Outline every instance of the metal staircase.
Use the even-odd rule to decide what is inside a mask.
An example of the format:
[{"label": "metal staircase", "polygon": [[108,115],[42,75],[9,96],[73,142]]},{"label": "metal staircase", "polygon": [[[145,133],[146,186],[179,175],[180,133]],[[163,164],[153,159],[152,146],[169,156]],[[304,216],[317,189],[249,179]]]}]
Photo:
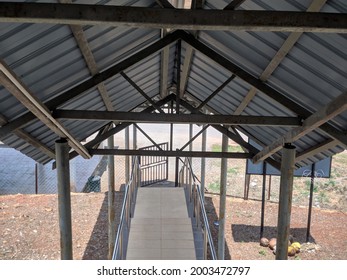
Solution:
[{"label": "metal staircase", "polygon": [[[215,251],[203,202],[203,198],[198,181],[192,170],[189,159],[181,160],[181,168],[179,172],[179,184],[177,188],[173,182],[167,182],[167,159],[162,157],[146,159],[142,157],[134,157],[131,177],[125,189],[125,193],[120,222],[118,229],[113,256],[113,260],[126,259],[135,259],[139,260],[152,259],[206,259],[209,254],[211,259],[216,259]],[[149,146],[145,148],[154,149],[162,147]],[[144,163],[142,167],[139,162]]]}]

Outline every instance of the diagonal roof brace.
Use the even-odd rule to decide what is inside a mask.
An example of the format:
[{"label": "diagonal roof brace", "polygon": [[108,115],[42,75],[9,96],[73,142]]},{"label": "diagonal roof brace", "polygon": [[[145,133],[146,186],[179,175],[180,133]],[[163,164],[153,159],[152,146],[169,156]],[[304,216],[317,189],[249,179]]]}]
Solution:
[{"label": "diagonal roof brace", "polygon": [[253,163],[258,163],[258,162],[267,158],[281,149],[284,143],[291,143],[295,141],[317,128],[321,125],[327,122],[338,115],[347,110],[347,91],[346,91],[325,106],[309,117],[305,119],[302,126],[291,130],[277,140],[272,143],[257,154],[252,159]]},{"label": "diagonal roof brace", "polygon": [[9,67],[2,61],[0,61],[0,81],[9,92],[14,96],[46,125],[53,131],[58,135],[67,139],[71,147],[77,151],[81,156],[87,159],[92,157],[91,156],[88,151],[78,140],[73,137],[59,121],[53,118],[49,110],[41,101],[36,98]]}]

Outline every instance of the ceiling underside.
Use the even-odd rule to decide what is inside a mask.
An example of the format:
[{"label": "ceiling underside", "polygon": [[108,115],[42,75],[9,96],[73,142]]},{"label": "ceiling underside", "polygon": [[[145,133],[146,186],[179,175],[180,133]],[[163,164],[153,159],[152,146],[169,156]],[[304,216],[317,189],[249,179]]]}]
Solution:
[{"label": "ceiling underside", "polygon": [[[201,110],[224,115],[282,117],[300,117],[303,121],[347,91],[347,32],[298,32],[227,30],[182,30],[117,26],[105,24],[85,25],[9,22],[0,17],[0,57],[2,62],[38,101],[51,113],[55,110],[140,111],[172,93],[180,93],[181,99],[196,107],[220,88]],[[54,143],[61,135],[53,130],[36,115],[30,115],[29,110],[11,91],[8,86],[0,86],[0,141],[41,163],[48,163],[54,156]],[[343,111],[326,120],[325,126],[308,131],[293,142],[297,149],[298,165],[306,165],[343,151],[346,144],[347,113]],[[197,1],[196,9],[200,7],[206,10],[222,10],[233,2],[238,4],[234,8],[241,11],[287,11],[299,12],[312,11],[324,13],[347,14],[347,3],[343,0],[272,1],[268,0],[224,1]],[[294,129],[286,126],[259,126],[237,125],[236,127],[264,148]],[[102,121],[59,119],[59,123],[78,144],[108,124],[107,120]],[[146,7],[166,10],[171,9],[168,1],[156,1],[152,0],[134,1],[72,1],[75,4],[89,4]],[[190,1],[170,1],[177,8],[190,7]],[[278,150],[268,155],[279,162],[282,154]],[[71,1],[30,1],[35,2],[55,3]],[[179,81],[177,77],[177,62],[179,62]]]}]

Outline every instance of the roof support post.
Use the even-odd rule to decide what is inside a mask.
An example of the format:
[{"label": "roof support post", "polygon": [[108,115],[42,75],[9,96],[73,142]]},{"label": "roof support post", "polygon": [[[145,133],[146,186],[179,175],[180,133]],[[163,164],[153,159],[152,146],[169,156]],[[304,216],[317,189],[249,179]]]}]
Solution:
[{"label": "roof support post", "polygon": [[[219,220],[218,243],[218,259],[220,260],[224,260],[225,256],[225,219],[226,203],[226,199],[227,177],[227,158],[222,158],[221,161],[221,168],[220,191],[220,199]],[[228,137],[224,134],[223,133],[222,140],[222,152],[227,152],[228,150]]]},{"label": "roof support post", "polygon": [[279,206],[278,214],[277,233],[276,256],[276,260],[286,260],[288,253],[288,243],[290,226],[291,210],[292,204],[293,182],[294,174],[295,152],[295,146],[290,144],[286,143],[283,148],[282,153],[281,174],[280,183]]},{"label": "roof support post", "polygon": [[306,238],[306,242],[309,242],[310,235],[311,221],[312,211],[313,197],[313,193],[315,181],[315,163],[313,163],[311,169],[311,181],[310,188],[309,201],[308,218],[307,225]]},{"label": "roof support post", "polygon": [[[130,162],[129,157],[130,156],[126,155],[125,160],[125,176],[126,182],[124,183],[128,183],[128,182],[130,178]],[[129,149],[130,144],[129,133],[129,127],[126,127],[125,130],[125,149]]]},{"label": "roof support post", "polygon": [[63,260],[73,260],[72,241],[71,209],[70,184],[69,155],[69,147],[68,143],[66,139],[62,139],[55,142],[56,153],[57,173],[58,199],[59,222],[60,230],[60,236],[61,258]]},{"label": "roof support post", "polygon": [[[110,260],[112,259],[113,251],[114,251],[116,227],[115,222],[115,196],[114,198],[115,192],[115,159],[114,161],[115,156],[113,155],[108,155],[108,259]],[[110,149],[114,149],[114,135],[113,135],[108,138],[108,148]]]},{"label": "roof support post", "polygon": [[[201,192],[204,199],[205,188],[205,184],[206,168],[206,159],[207,158],[203,157],[201,159],[201,174],[200,178],[201,182]],[[202,152],[204,152],[206,151],[207,135],[207,130],[205,129],[202,134]]]}]

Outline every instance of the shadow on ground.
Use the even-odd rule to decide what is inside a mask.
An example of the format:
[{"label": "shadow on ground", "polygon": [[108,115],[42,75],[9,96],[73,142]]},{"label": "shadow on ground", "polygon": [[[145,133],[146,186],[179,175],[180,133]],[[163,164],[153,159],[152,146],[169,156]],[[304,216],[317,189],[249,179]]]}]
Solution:
[{"label": "shadow on ground", "polygon": [[[213,222],[218,221],[218,216],[215,208],[213,205],[212,198],[208,197],[205,197],[205,206],[209,222],[211,233],[213,237],[215,249],[216,249],[216,253],[218,254],[218,226],[215,226]],[[225,241],[225,255],[224,259],[229,260],[227,259],[231,259],[231,257],[229,249],[227,244]]]},{"label": "shadow on ground", "polygon": [[[260,238],[260,226],[249,225],[241,224],[232,224],[231,227],[233,238],[235,242],[259,242]],[[306,243],[306,228],[291,228],[290,233],[293,237],[295,241],[302,243]],[[263,236],[269,239],[276,238],[277,234],[277,227],[264,226],[264,232]],[[310,242],[315,242],[314,238],[310,235]]]},{"label": "shadow on ground", "polygon": [[[106,192],[103,202],[100,209],[98,217],[87,245],[82,259],[87,260],[107,260],[108,256],[108,192]],[[116,225],[118,226],[121,213],[121,207],[122,207],[124,191],[115,192],[115,213]],[[117,226],[114,231],[117,232]]]}]

